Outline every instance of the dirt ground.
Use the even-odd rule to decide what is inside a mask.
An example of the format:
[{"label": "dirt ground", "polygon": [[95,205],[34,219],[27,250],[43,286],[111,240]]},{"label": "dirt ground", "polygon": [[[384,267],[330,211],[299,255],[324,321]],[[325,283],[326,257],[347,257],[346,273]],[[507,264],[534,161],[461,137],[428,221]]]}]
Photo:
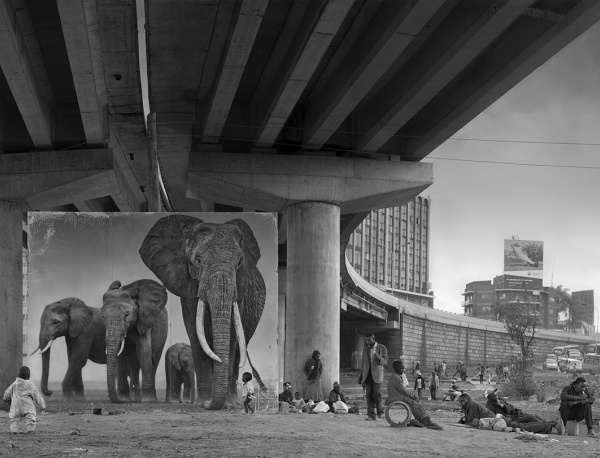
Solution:
[{"label": "dirt ground", "polygon": [[[455,425],[460,416],[457,403],[422,401],[432,419],[444,427],[443,432],[411,427],[393,428],[384,420],[365,422],[365,415],[307,414],[280,415],[274,412],[263,412],[252,415],[242,414],[241,410],[206,411],[199,406],[184,404],[115,404],[95,401],[94,408],[119,409],[125,413],[114,415],[96,415],[78,412],[91,408],[91,403],[62,402],[53,399],[48,405],[49,413],[38,416],[38,428],[34,434],[10,436],[8,413],[0,411],[0,456],[68,457],[75,456],[142,457],[153,456],[228,456],[245,457],[332,456],[411,456],[415,457],[446,456],[476,457],[497,455],[520,457],[561,456],[600,456],[600,440],[585,437],[551,436],[560,442],[540,442],[517,440],[518,434],[479,430]],[[557,406],[532,402],[514,402],[524,410],[538,413],[549,419],[557,418]]]}]

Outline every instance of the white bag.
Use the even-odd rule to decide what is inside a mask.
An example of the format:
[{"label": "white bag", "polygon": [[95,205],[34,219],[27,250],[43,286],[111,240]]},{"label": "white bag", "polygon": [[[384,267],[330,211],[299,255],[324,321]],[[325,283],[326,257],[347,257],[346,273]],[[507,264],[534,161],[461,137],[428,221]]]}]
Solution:
[{"label": "white bag", "polygon": [[403,373],[402,375],[403,385],[405,387],[409,386],[409,384],[406,374]]},{"label": "white bag", "polygon": [[333,403],[334,412],[337,414],[347,414],[348,412],[348,406],[342,401],[337,401]]},{"label": "white bag", "polygon": [[329,407],[324,401],[320,401],[320,402],[316,404],[312,411],[314,412],[321,413],[325,413],[329,411]]}]

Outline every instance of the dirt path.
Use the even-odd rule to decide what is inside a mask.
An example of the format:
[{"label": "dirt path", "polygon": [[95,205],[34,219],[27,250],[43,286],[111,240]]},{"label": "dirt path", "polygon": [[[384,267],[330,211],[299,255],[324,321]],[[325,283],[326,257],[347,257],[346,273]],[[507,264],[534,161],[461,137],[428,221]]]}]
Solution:
[{"label": "dirt path", "polygon": [[[0,456],[40,456],[44,457],[81,456],[143,457],[150,456],[200,456],[280,457],[297,456],[410,456],[414,457],[447,456],[476,457],[496,455],[500,450],[503,456],[520,457],[561,456],[600,456],[600,441],[584,437],[552,436],[561,442],[527,442],[516,439],[517,434],[486,431],[454,426],[460,414],[448,410],[431,412],[433,419],[444,427],[444,432],[414,428],[391,428],[386,421],[364,422],[365,415],[301,414],[279,415],[275,413],[243,414],[239,411],[230,412],[224,411],[208,412],[196,406],[174,404],[122,405],[116,407],[125,410],[124,414],[103,416],[87,414],[69,415],[68,411],[80,410],[90,405],[58,403],[48,406],[55,412],[39,416],[38,429],[35,434],[10,437],[8,433],[8,413],[0,412]],[[105,404],[105,408],[114,409],[115,405]]]}]

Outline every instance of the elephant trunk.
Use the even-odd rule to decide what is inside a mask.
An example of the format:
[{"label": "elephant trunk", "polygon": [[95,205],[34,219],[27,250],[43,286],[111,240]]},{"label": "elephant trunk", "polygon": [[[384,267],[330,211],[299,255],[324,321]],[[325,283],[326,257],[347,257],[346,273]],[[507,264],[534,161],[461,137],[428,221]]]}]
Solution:
[{"label": "elephant trunk", "polygon": [[[235,298],[235,277],[228,276],[221,273],[211,276],[208,280],[205,291],[212,322],[213,345],[212,350],[220,360],[213,359],[213,375],[211,395],[211,399],[203,404],[206,410],[218,410],[224,407],[229,387],[230,379],[229,375],[230,369],[230,356],[232,345],[231,338],[233,309]],[[199,338],[204,338],[204,323],[198,323]],[[205,307],[200,302],[198,314],[203,313],[200,309]]]},{"label": "elephant trunk", "polygon": [[[42,354],[42,374],[41,389],[42,393],[46,396],[51,396],[53,392],[48,389],[49,363],[50,365],[50,348],[46,348],[46,350]],[[47,345],[43,347],[40,343],[40,348],[45,348]]]},{"label": "elephant trunk", "polygon": [[117,356],[122,338],[120,326],[118,322],[110,320],[106,325],[106,341],[107,363],[107,386],[110,400],[114,403],[118,403],[121,402],[118,397],[116,386],[117,372]]}]

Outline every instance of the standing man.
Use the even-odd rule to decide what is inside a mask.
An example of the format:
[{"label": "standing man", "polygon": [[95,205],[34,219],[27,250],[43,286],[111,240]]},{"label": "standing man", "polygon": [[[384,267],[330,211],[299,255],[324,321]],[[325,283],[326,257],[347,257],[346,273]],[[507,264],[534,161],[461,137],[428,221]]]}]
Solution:
[{"label": "standing man", "polygon": [[585,420],[588,431],[588,436],[593,437],[598,437],[597,433],[593,432],[592,426],[593,422],[592,417],[592,405],[595,400],[593,394],[588,392],[588,385],[584,377],[578,377],[574,382],[563,388],[561,395],[561,403],[559,411],[562,421],[566,426],[568,420],[577,421]]},{"label": "standing man", "polygon": [[373,333],[367,333],[365,336],[365,346],[362,359],[361,372],[358,382],[366,389],[367,407],[367,416],[366,420],[371,421],[376,420],[376,412],[379,419],[384,419],[384,410],[382,405],[381,392],[381,384],[383,383],[384,373],[383,367],[387,365],[388,359],[387,350],[385,346],[376,342],[375,337]]},{"label": "standing man", "polygon": [[438,374],[434,371],[433,371],[429,379],[429,386],[431,398],[433,401],[437,400],[436,395],[437,395],[437,391],[439,387],[439,379]]},{"label": "standing man", "polygon": [[[443,360],[442,363],[442,372],[444,373],[445,377],[448,377],[447,370],[447,364],[445,360]],[[440,375],[441,377],[441,374]]]}]

